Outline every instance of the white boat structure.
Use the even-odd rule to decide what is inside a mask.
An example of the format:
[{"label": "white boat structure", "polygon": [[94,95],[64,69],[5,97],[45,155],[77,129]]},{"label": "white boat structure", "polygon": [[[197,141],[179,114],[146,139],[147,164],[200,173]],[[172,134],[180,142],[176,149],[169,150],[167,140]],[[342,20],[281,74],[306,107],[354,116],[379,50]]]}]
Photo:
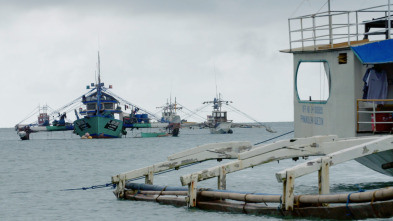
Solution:
[{"label": "white boat structure", "polygon": [[212,103],[213,104],[213,108],[212,115],[208,115],[207,118],[207,125],[210,129],[210,133],[215,134],[231,134],[234,132],[231,128],[232,124],[232,120],[228,120],[227,117],[227,111],[222,110],[222,104],[228,104],[233,102],[231,101],[226,101],[221,98],[221,94],[219,94],[218,97],[214,98],[213,101],[206,101],[202,103],[204,104],[208,104]]},{"label": "white boat structure", "polygon": [[182,107],[177,105],[176,98],[174,103],[172,103],[172,99],[171,98],[169,102],[167,101],[165,105],[160,107],[156,107],[162,109],[162,116],[160,120],[161,123],[168,123],[167,130],[168,128],[168,133],[173,135],[174,136],[178,136],[178,135],[180,131],[181,123],[181,119],[180,115],[177,114],[177,110],[181,110],[183,108]]},{"label": "white boat structure", "polygon": [[[113,176],[112,183],[116,185],[115,195],[121,199],[153,201],[166,204],[179,205],[209,210],[289,217],[312,217],[320,219],[346,219],[389,218],[393,217],[393,188],[390,187],[363,192],[330,194],[330,168],[344,162],[355,160],[379,173],[393,177],[393,138],[391,134],[393,123],[391,115],[393,111],[393,88],[390,83],[393,78],[393,41],[391,37],[391,19],[390,4],[355,11],[331,11],[329,2],[329,11],[289,19],[289,49],[281,52],[293,53],[294,97],[294,138],[267,144],[252,145],[248,142],[234,142],[207,144],[168,156],[167,161]],[[315,157],[291,168],[272,174],[282,186],[282,195],[248,193],[226,190],[226,177],[231,173],[242,171],[246,168],[263,169],[261,165],[279,160],[305,158],[310,156]],[[221,160],[234,159],[227,163],[180,176],[180,183],[183,187],[153,186],[154,174],[209,160]],[[314,173],[318,179],[319,194],[309,195],[295,195],[296,179],[309,173]],[[217,177],[217,190],[201,188],[201,181]],[[141,177],[146,179],[144,184],[131,183]],[[306,71],[314,68],[314,72],[309,73]],[[316,80],[310,83],[303,79]]]}]

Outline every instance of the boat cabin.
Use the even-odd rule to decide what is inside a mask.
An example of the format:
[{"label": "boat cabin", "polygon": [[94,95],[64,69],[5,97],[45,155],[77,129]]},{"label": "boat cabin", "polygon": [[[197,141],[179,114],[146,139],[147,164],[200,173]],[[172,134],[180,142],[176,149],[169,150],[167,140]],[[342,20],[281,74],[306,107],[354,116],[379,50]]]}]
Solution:
[{"label": "boat cabin", "polygon": [[227,119],[227,111],[213,111],[212,113],[212,117],[215,123],[216,122],[225,122],[229,121]]},{"label": "boat cabin", "polygon": [[180,117],[176,112],[177,110],[181,110],[182,108],[177,105],[176,101],[175,99],[175,103],[169,103],[167,102],[165,106],[159,107],[156,108],[161,108],[163,109],[162,116],[160,120],[161,123],[181,123],[181,119]]},{"label": "boat cabin", "polygon": [[[107,94],[103,92],[101,92],[100,105],[100,112],[105,112],[113,114],[116,113],[120,113],[122,112],[120,106],[118,106],[119,102],[119,101],[112,96]],[[83,96],[82,98],[82,102],[85,106],[85,109],[80,108],[78,112],[82,115],[89,115],[87,116],[96,115],[97,113],[97,104],[98,106],[97,97],[97,92],[94,93],[88,96]]]},{"label": "boat cabin", "polygon": [[[295,137],[308,137],[318,135],[327,135],[334,134],[340,137],[352,137],[361,135],[365,133],[393,133],[393,42],[390,38],[390,32],[391,22],[387,5],[362,10],[345,12],[341,11],[337,12],[332,11],[299,17],[289,19],[290,49],[281,51],[293,54],[294,102],[294,121]],[[371,15],[379,19],[370,19]],[[348,24],[342,24],[345,20]]]}]

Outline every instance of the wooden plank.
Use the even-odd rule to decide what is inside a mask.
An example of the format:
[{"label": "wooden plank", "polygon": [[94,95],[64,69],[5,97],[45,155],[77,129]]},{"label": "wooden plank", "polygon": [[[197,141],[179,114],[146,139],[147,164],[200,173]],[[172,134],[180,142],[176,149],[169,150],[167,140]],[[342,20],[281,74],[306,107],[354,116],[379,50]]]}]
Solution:
[{"label": "wooden plank", "polygon": [[[121,179],[128,180],[144,176],[146,176],[146,183],[153,183],[153,174],[159,172],[165,171],[171,169],[178,168],[182,166],[213,159],[228,159],[237,158],[239,153],[250,150],[252,146],[250,142],[238,141],[235,142],[217,143],[204,145],[194,148],[190,150],[179,153],[168,157],[169,161],[158,163],[151,166],[146,167],[127,172],[113,176],[112,177],[112,183],[118,184]],[[121,186],[118,186],[118,192],[121,192]]]},{"label": "wooden plank", "polygon": [[318,172],[318,178],[319,194],[329,194],[330,190],[329,181],[329,157],[325,157],[321,158],[321,168]]},{"label": "wooden plank", "polygon": [[[312,156],[323,155],[344,149],[350,145],[356,145],[375,140],[379,137],[363,137],[365,138],[347,139],[341,139],[337,141],[317,143],[309,142],[303,143],[298,145],[288,146],[282,146],[283,142],[274,143],[279,146],[267,146],[269,149],[269,151],[262,154],[251,157],[252,156],[247,156],[247,158],[243,160],[237,160],[218,166],[206,169],[202,171],[195,172],[198,176],[198,181],[200,181],[220,176],[219,175],[220,167],[225,167],[226,174],[231,173],[245,169],[278,160],[286,159],[290,159],[295,157]],[[182,185],[188,185],[191,180],[191,174],[187,174],[180,177]],[[264,151],[259,149],[257,153],[261,153]],[[326,139],[334,139],[335,135],[331,137]],[[305,144],[308,144],[311,143],[311,145],[305,146]],[[314,141],[316,140],[309,139],[309,141]],[[248,151],[250,152],[254,150]]]},{"label": "wooden plank", "polygon": [[329,44],[329,45],[318,46],[318,50],[324,50],[329,49],[340,48],[347,47],[355,45],[368,43],[370,41],[367,39],[362,39],[364,40],[352,41],[351,41],[349,45],[348,42],[344,42],[335,44],[333,44],[333,46]]},{"label": "wooden plank", "polygon": [[[168,160],[171,161],[193,155],[204,151],[211,150],[223,150],[227,149],[228,150],[232,149],[233,150],[238,149],[238,153],[241,152],[250,150],[252,146],[250,142],[242,141],[235,141],[233,142],[213,143],[199,146],[168,156]],[[226,152],[230,152],[232,151],[228,151]]]},{"label": "wooden plank", "polygon": [[[368,155],[378,152],[393,149],[393,145],[392,144],[393,140],[393,136],[389,135],[390,136],[381,136],[374,140],[361,144],[331,153],[326,156],[330,158],[329,164],[331,166]],[[287,171],[293,171],[296,177],[298,177],[317,171],[321,169],[321,158],[317,158],[319,159],[314,159],[291,168],[276,173],[276,177],[279,182],[281,182],[285,179]]]},{"label": "wooden plank", "polygon": [[251,150],[240,154],[239,155],[238,159],[241,160],[245,159],[266,153],[272,151],[290,146],[300,146],[298,147],[307,146],[311,146],[317,143],[330,142],[337,140],[339,138],[335,135],[330,135],[328,136],[316,136],[308,138],[301,138],[286,140],[279,141],[274,143],[260,146],[257,146]]}]

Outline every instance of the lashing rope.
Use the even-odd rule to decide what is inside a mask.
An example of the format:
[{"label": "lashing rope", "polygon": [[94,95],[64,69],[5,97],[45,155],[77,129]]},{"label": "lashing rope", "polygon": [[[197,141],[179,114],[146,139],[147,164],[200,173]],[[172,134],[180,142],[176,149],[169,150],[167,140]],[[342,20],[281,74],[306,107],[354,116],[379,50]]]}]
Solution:
[{"label": "lashing rope", "polygon": [[348,212],[346,215],[348,216],[352,216],[350,217],[354,218],[354,216],[351,210],[350,209],[349,205],[350,201],[350,198],[351,194],[355,193],[364,192],[366,191],[363,189],[358,185],[359,189],[359,191],[351,193],[348,194],[347,199],[346,207]]}]

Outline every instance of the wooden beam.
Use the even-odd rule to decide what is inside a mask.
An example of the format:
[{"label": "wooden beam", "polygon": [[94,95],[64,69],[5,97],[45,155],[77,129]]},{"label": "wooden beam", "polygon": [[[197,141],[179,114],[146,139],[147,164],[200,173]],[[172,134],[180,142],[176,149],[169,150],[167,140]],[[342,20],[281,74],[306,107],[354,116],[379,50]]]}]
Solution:
[{"label": "wooden beam", "polygon": [[[336,165],[347,161],[363,157],[374,153],[388,150],[393,149],[393,136],[391,135],[386,136],[376,137],[374,140],[357,145],[350,147],[348,147],[342,150],[336,151],[325,156],[330,158],[329,163],[330,166]],[[286,177],[287,171],[293,171],[295,178],[320,170],[322,166],[322,158],[318,158],[306,162],[296,166],[276,173],[276,177],[279,182],[282,182]]]}]

